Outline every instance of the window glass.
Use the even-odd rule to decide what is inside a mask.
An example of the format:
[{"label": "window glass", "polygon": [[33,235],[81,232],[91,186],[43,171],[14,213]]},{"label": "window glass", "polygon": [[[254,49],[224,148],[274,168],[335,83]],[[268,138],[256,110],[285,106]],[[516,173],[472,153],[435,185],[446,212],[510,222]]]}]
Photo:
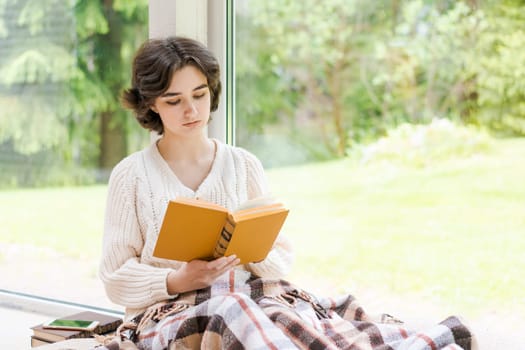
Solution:
[{"label": "window glass", "polygon": [[[440,1],[353,1],[342,0],[264,1],[235,1],[236,143],[257,155],[266,167],[273,193],[291,208],[283,230],[291,239],[296,249],[296,263],[291,279],[310,289],[326,294],[352,293],[375,311],[396,313],[401,318],[435,320],[447,314],[460,314],[471,320],[487,342],[499,330],[487,331],[486,322],[497,315],[525,321],[518,311],[525,308],[521,291],[525,285],[518,272],[524,261],[516,245],[524,240],[524,224],[520,200],[525,199],[525,187],[518,173],[523,173],[524,118],[521,88],[513,77],[522,76],[524,41],[519,24],[524,18],[523,6],[516,2]],[[504,325],[515,329],[513,321]]]},{"label": "window glass", "polygon": [[97,275],[101,244],[106,184],[109,172],[119,159],[148,143],[149,136],[119,105],[119,92],[128,82],[131,56],[140,43],[147,37],[147,1],[137,0],[125,2],[34,0],[9,1],[0,1],[0,271],[3,288],[11,291],[94,306],[115,308],[107,299]]}]

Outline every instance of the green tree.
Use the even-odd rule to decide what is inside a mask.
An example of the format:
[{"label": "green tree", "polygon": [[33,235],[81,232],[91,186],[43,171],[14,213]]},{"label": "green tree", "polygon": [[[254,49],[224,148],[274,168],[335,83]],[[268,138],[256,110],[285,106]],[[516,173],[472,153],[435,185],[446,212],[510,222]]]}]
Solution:
[{"label": "green tree", "polygon": [[70,1],[54,0],[0,0],[0,102],[3,107],[0,111],[0,143],[10,142],[18,153],[29,155],[44,151],[58,152],[65,163],[109,169],[128,152],[130,139],[134,139],[139,130],[128,115],[119,108],[119,96],[122,88],[128,84],[131,58],[134,51],[147,35],[147,0],[126,1],[122,0],[74,0]]},{"label": "green tree", "polygon": [[99,147],[99,154],[98,164],[101,169],[111,169],[128,151],[129,147],[128,142],[130,135],[136,128],[137,123],[133,123],[129,115],[120,108],[119,97],[123,87],[129,85],[130,67],[133,52],[146,37],[147,21],[147,0],[126,1],[122,0],[104,0],[97,1],[79,0],[75,7],[79,37],[79,49],[83,52],[79,57],[79,64],[85,81],[89,81],[90,87],[86,90],[82,80],[79,85],[78,94],[86,102],[93,97],[92,93],[97,94],[98,103],[94,106],[92,116],[98,129],[97,135]]},{"label": "green tree", "polygon": [[469,116],[472,108],[475,84],[475,75],[469,67],[469,62],[476,57],[476,44],[483,26],[483,19],[480,13],[461,2],[445,3],[416,0],[405,3],[400,12],[399,19],[392,35],[376,45],[374,66],[376,70],[372,77],[369,89],[374,100],[382,111],[382,119],[389,128],[403,122],[426,123],[437,117],[465,118]]},{"label": "green tree", "polygon": [[332,155],[343,156],[347,146],[383,135],[389,129],[405,122],[426,124],[436,117],[453,119],[458,122],[471,123],[509,134],[524,134],[524,70],[525,64],[523,27],[525,12],[525,2],[521,0],[487,1],[469,0],[460,1],[440,0],[345,1],[341,0],[313,1],[269,0],[249,2],[239,14],[238,27],[245,31],[238,34],[238,52],[237,56],[238,92],[237,116],[246,128],[259,132],[266,129],[271,133],[285,133],[298,139],[303,138],[307,147],[316,147],[320,137]]},{"label": "green tree", "polygon": [[477,80],[478,108],[478,113],[474,121],[482,125],[486,125],[500,134],[525,136],[525,32],[523,24],[525,23],[525,0],[504,0],[502,1],[489,1],[483,7],[485,25],[477,45],[477,56],[470,61],[471,66]]},{"label": "green tree", "polygon": [[67,140],[68,134],[67,122],[69,117],[80,112],[81,108],[73,93],[67,89],[68,84],[77,74],[75,51],[74,16],[67,2],[52,0],[37,1],[33,0],[18,1],[12,0],[0,0],[0,39],[2,44],[0,50],[0,117],[0,141],[11,140],[16,150],[22,153],[33,153],[45,148],[54,147]]},{"label": "green tree", "polygon": [[[269,56],[271,69],[290,83],[280,88],[284,96],[290,96],[286,89],[300,90],[302,98],[296,102],[296,114],[289,116],[303,127],[308,126],[323,139],[326,146],[332,154],[341,156],[345,154],[349,133],[358,122],[360,111],[349,102],[362,93],[360,63],[366,59],[375,34],[388,28],[391,18],[390,11],[385,11],[381,2],[332,0],[320,2],[312,0],[298,1],[278,1],[252,2],[253,23],[261,28],[267,47],[272,49]],[[278,90],[273,92],[275,96],[279,94]]]}]

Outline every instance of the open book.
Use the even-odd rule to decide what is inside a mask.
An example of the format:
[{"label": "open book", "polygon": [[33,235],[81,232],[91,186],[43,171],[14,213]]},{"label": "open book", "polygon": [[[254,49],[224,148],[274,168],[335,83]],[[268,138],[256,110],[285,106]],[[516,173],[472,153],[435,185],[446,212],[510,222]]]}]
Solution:
[{"label": "open book", "polygon": [[196,259],[209,260],[223,256],[235,255],[240,259],[241,264],[260,261],[265,258],[271,249],[289,212],[281,203],[265,197],[248,201],[232,213],[220,205],[197,199],[178,198],[169,202],[153,253],[154,257],[183,261],[190,261]]}]

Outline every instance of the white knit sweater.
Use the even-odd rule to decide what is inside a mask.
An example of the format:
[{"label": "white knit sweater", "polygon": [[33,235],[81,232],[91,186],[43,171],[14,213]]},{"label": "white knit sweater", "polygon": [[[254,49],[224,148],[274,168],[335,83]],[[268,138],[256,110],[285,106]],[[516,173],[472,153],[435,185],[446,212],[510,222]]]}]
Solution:
[{"label": "white knit sweater", "polygon": [[[104,284],[108,296],[113,302],[126,307],[126,320],[142,312],[150,305],[172,297],[167,291],[166,279],[169,272],[180,267],[184,262],[155,258],[152,254],[166,208],[169,200],[178,197],[198,198],[216,203],[233,210],[246,200],[267,194],[267,183],[261,163],[255,156],[243,149],[227,145],[213,139],[217,146],[215,158],[209,174],[195,192],[181,183],[162,157],[155,144],[122,160],[113,170],[109,181],[102,254],[99,275]],[[291,245],[281,234],[268,257],[262,262],[245,265],[241,267],[261,277],[280,278],[288,272],[292,261]]]}]

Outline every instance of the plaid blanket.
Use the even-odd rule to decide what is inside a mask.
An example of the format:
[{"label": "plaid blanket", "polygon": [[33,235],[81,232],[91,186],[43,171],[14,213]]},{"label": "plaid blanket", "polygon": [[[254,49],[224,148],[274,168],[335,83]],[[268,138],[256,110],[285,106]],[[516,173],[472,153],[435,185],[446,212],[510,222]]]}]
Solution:
[{"label": "plaid blanket", "polygon": [[353,296],[347,295],[337,299],[316,297],[283,280],[261,279],[239,270],[226,274],[211,287],[180,295],[175,299],[154,305],[141,315],[129,322],[123,324],[113,339],[101,339],[104,343],[95,349],[100,350],[149,349],[155,350],[196,349],[336,349],[371,350],[406,349],[412,350],[445,349],[472,349],[473,336],[468,328],[455,317],[451,317],[428,329],[415,331],[404,327],[402,322],[387,314],[373,316],[366,313]]}]

